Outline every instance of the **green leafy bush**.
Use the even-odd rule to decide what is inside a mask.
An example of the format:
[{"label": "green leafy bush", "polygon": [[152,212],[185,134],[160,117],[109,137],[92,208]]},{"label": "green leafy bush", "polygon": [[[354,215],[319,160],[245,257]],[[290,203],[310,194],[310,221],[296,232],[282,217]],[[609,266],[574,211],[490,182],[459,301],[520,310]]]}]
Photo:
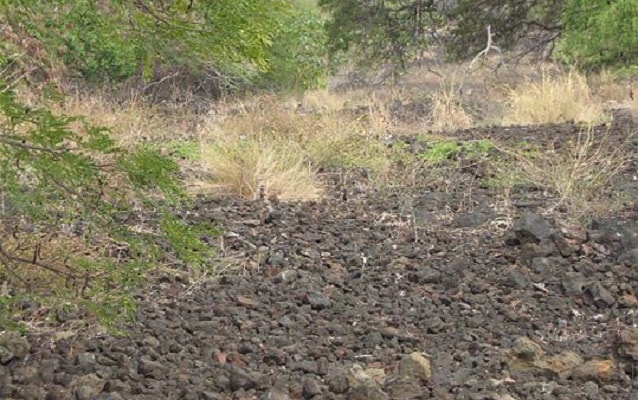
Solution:
[{"label": "green leafy bush", "polygon": [[638,61],[638,3],[633,0],[617,0],[613,1],[599,0],[569,0],[562,15],[563,25],[563,30],[558,53],[560,58],[569,63],[574,63],[582,67],[595,69],[606,66],[628,66],[635,65]]},{"label": "green leafy bush", "polygon": [[292,6],[286,0],[244,0],[196,1],[172,0],[164,2],[125,2],[110,0],[97,2],[88,0],[65,0],[53,2],[42,2],[34,0],[0,0],[0,13],[17,32],[24,32],[39,40],[50,58],[60,60],[70,69],[81,73],[85,79],[116,82],[138,73],[149,79],[162,66],[187,66],[190,70],[220,77],[231,75],[250,76],[270,69],[270,48]]},{"label": "green leafy bush", "polygon": [[[212,255],[211,250],[203,245],[191,227],[180,219],[172,219],[170,225],[161,225],[159,219],[163,215],[173,215],[175,207],[186,206],[187,200],[177,181],[179,170],[175,162],[146,147],[124,149],[116,145],[105,128],[90,126],[81,117],[55,115],[45,109],[24,106],[9,89],[5,88],[0,91],[0,305],[0,330],[14,326],[25,312],[20,305],[26,301],[45,307],[74,305],[94,314],[107,324],[115,322],[118,318],[130,315],[133,310],[132,292],[144,282],[146,271],[169,258],[199,267]],[[213,235],[217,232],[211,228],[207,234]],[[159,247],[158,240],[166,244]]]},{"label": "green leafy bush", "polygon": [[271,62],[269,70],[260,77],[260,85],[271,89],[295,90],[302,91],[323,86],[330,71],[327,62],[327,38],[324,28],[324,21],[317,11],[310,9],[296,9],[288,15],[283,23],[281,32],[273,38],[273,43],[270,49],[269,58]]}]

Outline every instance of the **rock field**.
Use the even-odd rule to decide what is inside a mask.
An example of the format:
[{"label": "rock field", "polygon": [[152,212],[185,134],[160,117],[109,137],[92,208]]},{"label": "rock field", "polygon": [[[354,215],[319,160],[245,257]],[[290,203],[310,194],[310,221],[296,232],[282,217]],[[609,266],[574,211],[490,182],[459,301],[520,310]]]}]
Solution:
[{"label": "rock field", "polygon": [[[188,218],[217,222],[225,228],[224,250],[242,265],[214,282],[168,274],[137,295],[139,307],[135,323],[125,327],[126,336],[70,331],[39,335],[0,334],[0,399],[72,399],[83,400],[238,399],[339,399],[362,400],[407,399],[471,400],[638,399],[638,202],[638,163],[638,143],[634,142],[633,158],[614,185],[629,201],[618,213],[583,226],[566,223],[559,210],[546,216],[541,212],[549,201],[542,191],[520,186],[507,198],[480,181],[485,178],[469,167],[449,170],[451,186],[434,185],[426,190],[378,192],[363,186],[364,174],[344,179],[337,173],[325,172],[326,183],[335,183],[323,200],[303,204],[265,200],[240,201],[223,198],[201,198]],[[485,128],[457,133],[460,138],[489,137],[506,141],[515,138],[541,143],[572,138],[576,128],[569,124],[534,128]],[[619,141],[629,130],[622,123],[613,130]]]}]

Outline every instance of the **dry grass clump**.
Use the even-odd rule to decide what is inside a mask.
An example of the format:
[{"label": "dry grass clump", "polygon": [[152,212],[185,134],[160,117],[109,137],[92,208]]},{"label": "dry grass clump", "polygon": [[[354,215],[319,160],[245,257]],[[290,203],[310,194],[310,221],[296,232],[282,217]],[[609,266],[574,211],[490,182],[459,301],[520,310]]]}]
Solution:
[{"label": "dry grass clump", "polygon": [[448,90],[442,90],[436,93],[432,97],[432,113],[428,122],[428,127],[435,132],[442,132],[470,128],[473,124],[473,119],[464,109],[459,97],[453,89]]},{"label": "dry grass clump", "polygon": [[608,120],[602,102],[593,95],[585,77],[579,73],[573,71],[567,74],[555,76],[544,74],[539,81],[532,81],[514,87],[509,90],[508,100],[509,108],[503,120],[505,125],[522,125],[565,122],[572,121],[596,124]]},{"label": "dry grass clump", "polygon": [[539,150],[531,151],[499,149],[514,157],[514,165],[507,165],[504,174],[516,181],[540,187],[553,197],[554,201],[547,212],[562,211],[575,221],[585,222],[589,218],[613,211],[614,204],[610,200],[609,185],[625,166],[630,155],[626,146],[611,142],[608,132],[597,138],[593,129],[589,128],[579,134],[575,143],[569,143],[564,149],[547,151]]},{"label": "dry grass clump", "polygon": [[314,199],[320,196],[321,190],[318,184],[315,171],[312,166],[306,159],[303,152],[294,142],[275,142],[261,141],[256,138],[221,141],[202,146],[202,164],[212,175],[212,183],[225,191],[243,198],[253,199],[257,198],[262,190],[269,195],[274,195],[283,200],[307,200]]},{"label": "dry grass clump", "polygon": [[[284,99],[268,97],[242,106],[239,112],[223,113],[212,117],[202,124],[199,135],[203,145],[202,167],[214,177],[207,185],[211,188],[222,188],[244,197],[254,197],[262,185],[267,193],[276,193],[280,198],[295,199],[311,199],[321,194],[315,170],[317,166],[328,166],[363,167],[376,179],[384,179],[392,163],[390,152],[384,141],[390,130],[391,121],[385,103],[374,98],[368,98],[367,103],[345,108],[332,106],[308,110],[299,110]],[[200,189],[206,189],[206,182],[199,184]]]}]

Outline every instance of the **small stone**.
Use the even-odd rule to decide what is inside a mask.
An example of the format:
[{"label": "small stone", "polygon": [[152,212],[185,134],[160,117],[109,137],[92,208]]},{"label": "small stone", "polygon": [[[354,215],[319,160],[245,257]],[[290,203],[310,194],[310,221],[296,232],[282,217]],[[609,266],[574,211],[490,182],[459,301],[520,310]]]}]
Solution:
[{"label": "small stone", "polygon": [[78,367],[79,371],[84,374],[87,374],[95,372],[96,364],[96,358],[94,354],[88,352],[84,352],[77,355],[75,363]]},{"label": "small stone", "polygon": [[0,333],[0,363],[3,365],[14,359],[22,360],[27,355],[30,349],[30,345],[26,338],[22,337],[18,332],[10,331]]},{"label": "small stone", "polygon": [[384,389],[390,397],[392,399],[410,400],[422,398],[423,394],[422,389],[422,385],[414,380],[409,378],[401,378],[397,377],[394,379],[389,379],[389,380],[384,387]]},{"label": "small stone", "polygon": [[581,273],[577,272],[567,272],[561,282],[565,295],[570,296],[580,296],[583,292],[587,283],[586,279]]},{"label": "small stone", "polygon": [[340,394],[345,393],[348,389],[348,380],[347,375],[344,371],[340,370],[333,370],[328,373],[326,380],[328,387],[330,391],[336,394]]},{"label": "small stone", "polygon": [[309,399],[313,397],[322,393],[321,387],[315,378],[309,376],[305,376],[302,381],[302,387],[303,387],[302,391],[304,398]]},{"label": "small stone", "polygon": [[233,367],[229,370],[231,371],[229,385],[230,383],[230,388],[233,392],[242,389],[249,389],[254,388],[257,384],[257,380],[255,375],[239,367]]},{"label": "small stone", "polygon": [[138,373],[145,376],[151,376],[166,370],[167,369],[164,365],[159,362],[153,361],[145,357],[142,357],[139,362],[138,367]]},{"label": "small stone", "polygon": [[573,351],[565,351],[557,355],[538,360],[533,364],[537,367],[543,370],[549,371],[555,375],[555,376],[566,377],[572,369],[583,363],[582,357]]},{"label": "small stone", "polygon": [[638,266],[638,248],[637,248],[630,250],[623,253],[618,257],[618,263],[620,264],[624,264],[630,266]]},{"label": "small stone", "polygon": [[541,240],[549,238],[552,234],[552,227],[542,216],[532,213],[526,213],[520,221],[517,221],[517,224],[514,229],[516,237],[521,244],[530,243],[540,243]]},{"label": "small stone", "polygon": [[95,397],[102,392],[105,385],[105,380],[101,379],[94,374],[89,374],[80,377],[75,383],[75,388],[74,392],[76,400],[90,400]]},{"label": "small stone", "polygon": [[53,382],[53,378],[55,375],[55,371],[58,367],[60,363],[57,359],[50,359],[48,360],[42,360],[38,373],[42,382]]},{"label": "small stone", "polygon": [[599,282],[594,282],[587,287],[585,293],[589,295],[592,299],[595,305],[600,308],[607,308],[615,304],[615,299],[613,295]]},{"label": "small stone", "polygon": [[618,304],[623,307],[626,308],[636,308],[638,305],[638,299],[635,295],[631,294],[624,294],[618,298]]},{"label": "small stone", "polygon": [[638,362],[638,328],[630,328],[620,333],[619,342],[618,353],[623,356],[635,362]]},{"label": "small stone", "polygon": [[507,284],[513,288],[518,289],[524,289],[529,287],[531,283],[530,278],[519,268],[514,268],[507,271],[506,276],[506,280]]},{"label": "small stone", "polygon": [[526,337],[518,337],[513,346],[508,351],[505,358],[511,369],[525,371],[534,367],[534,363],[540,359],[544,353],[541,347],[537,343]]},{"label": "small stone", "polygon": [[417,352],[414,352],[403,357],[399,363],[398,369],[398,373],[401,378],[413,379],[419,381],[426,381],[430,379],[432,373],[430,361]]},{"label": "small stone", "polygon": [[287,392],[280,389],[275,388],[271,388],[262,394],[259,398],[259,400],[289,400],[291,399],[288,393]]},{"label": "small stone", "polygon": [[600,391],[600,389],[597,383],[592,381],[587,381],[583,386],[583,388],[586,394],[592,397],[598,395]]},{"label": "small stone", "polygon": [[112,393],[103,393],[98,396],[95,400],[124,400],[124,399],[119,393],[115,392],[110,392]]},{"label": "small stone", "polygon": [[316,291],[309,291],[305,297],[307,304],[310,304],[311,308],[315,310],[319,310],[324,309],[330,307],[331,303],[330,299],[324,294],[320,292]]},{"label": "small stone", "polygon": [[303,360],[297,364],[296,369],[300,370],[306,373],[310,373],[317,374],[319,368],[318,363],[314,360]]},{"label": "small stone", "polygon": [[155,349],[159,347],[160,345],[160,341],[154,336],[148,335],[142,340],[142,344],[146,347],[149,347]]},{"label": "small stone", "polygon": [[348,396],[348,400],[389,400],[389,396],[384,392],[378,386],[369,384],[362,384],[352,388]]}]

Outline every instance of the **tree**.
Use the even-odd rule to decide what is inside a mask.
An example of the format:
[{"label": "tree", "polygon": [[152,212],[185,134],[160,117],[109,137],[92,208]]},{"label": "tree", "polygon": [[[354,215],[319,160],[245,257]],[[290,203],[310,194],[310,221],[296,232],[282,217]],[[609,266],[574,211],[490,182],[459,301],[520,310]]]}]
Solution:
[{"label": "tree", "polygon": [[345,54],[353,55],[359,66],[376,67],[388,63],[404,68],[406,63],[428,48],[432,42],[433,34],[444,22],[437,11],[437,1],[415,0],[411,1],[393,0],[382,1],[376,0],[320,0],[319,4],[331,17],[326,26],[328,34],[329,49],[334,59]]},{"label": "tree", "polygon": [[451,27],[451,32],[445,43],[448,53],[452,59],[461,60],[472,58],[485,47],[486,39],[486,27],[490,25],[493,36],[494,44],[503,50],[518,50],[518,55],[524,55],[533,52],[540,54],[547,53],[547,46],[551,47],[559,36],[562,28],[560,19],[561,13],[564,8],[565,0],[459,0],[455,6],[445,13],[445,17]]},{"label": "tree", "polygon": [[[383,62],[390,62],[401,69],[406,66],[406,61],[416,57],[430,46],[442,46],[451,60],[466,60],[474,57],[485,48],[487,26],[491,29],[493,44],[504,50],[512,50],[509,57],[516,58],[532,53],[547,58],[556,55],[558,59],[587,68],[606,66],[634,65],[638,52],[638,2],[631,0],[456,0],[320,0],[320,5],[332,16],[327,26],[332,54],[347,54],[357,60],[360,66],[376,68]],[[560,52],[554,54],[556,47]]]},{"label": "tree", "polygon": [[270,50],[273,40],[282,30],[282,23],[290,11],[291,5],[287,0],[228,0],[206,1],[182,0],[157,1],[151,0],[64,0],[52,2],[42,2],[35,0],[0,0],[0,13],[16,32],[35,38],[42,43],[41,50],[47,52],[51,60],[59,59],[72,70],[79,72],[85,80],[118,82],[138,73],[150,79],[159,67],[182,65],[217,80],[249,78],[269,70],[271,65]]},{"label": "tree", "polygon": [[565,9],[562,14],[563,28],[558,54],[559,58],[569,63],[576,64],[584,68],[596,69],[606,66],[628,66],[635,65],[638,61],[638,2],[631,0],[617,0],[613,1],[599,0],[569,0]]}]

